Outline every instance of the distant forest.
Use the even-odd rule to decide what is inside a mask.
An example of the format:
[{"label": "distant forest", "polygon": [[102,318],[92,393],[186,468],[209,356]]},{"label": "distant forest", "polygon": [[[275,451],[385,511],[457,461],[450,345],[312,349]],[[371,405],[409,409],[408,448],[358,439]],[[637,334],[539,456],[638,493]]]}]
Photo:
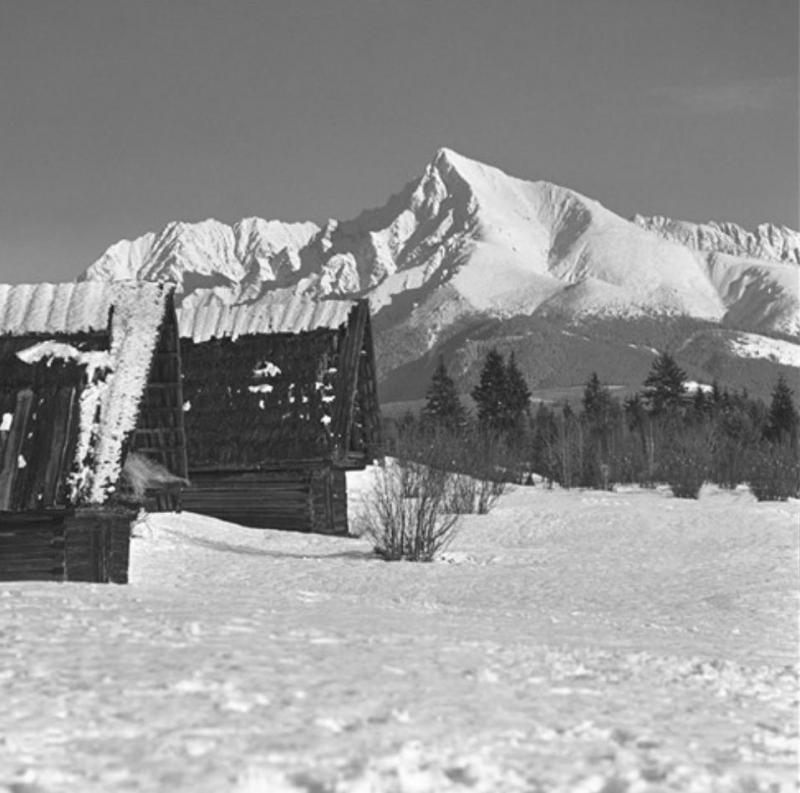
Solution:
[{"label": "distant forest", "polygon": [[609,489],[615,484],[634,483],[648,487],[667,482],[676,496],[696,498],[704,481],[731,489],[746,483],[759,500],[779,500],[800,496],[799,418],[793,392],[782,373],[777,376],[768,402],[750,396],[746,389],[731,390],[716,383],[690,391],[686,389],[687,374],[667,351],[657,355],[639,391],[623,399],[616,398],[595,372],[586,381],[580,405],[565,402],[531,409],[530,391],[513,352],[506,359],[495,347],[486,354],[477,385],[471,390],[472,410],[464,406],[443,357],[439,359],[426,394],[425,405],[419,415],[408,414],[387,422],[387,452],[401,458],[422,460],[442,468],[486,478],[532,483],[537,476],[550,485]]}]

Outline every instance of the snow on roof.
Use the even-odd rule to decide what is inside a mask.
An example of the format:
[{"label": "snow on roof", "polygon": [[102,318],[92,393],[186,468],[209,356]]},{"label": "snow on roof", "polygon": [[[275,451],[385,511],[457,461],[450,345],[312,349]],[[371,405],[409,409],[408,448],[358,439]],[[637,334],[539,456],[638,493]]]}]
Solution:
[{"label": "snow on roof", "polygon": [[171,289],[171,285],[147,282],[121,281],[115,282],[86,282],[23,284],[0,284],[0,334],[21,335],[35,333],[72,333],[107,330],[110,306],[130,301],[134,303],[156,299],[163,302],[163,296]]},{"label": "snow on roof", "polygon": [[197,298],[193,295],[184,300],[179,310],[180,335],[200,342],[215,338],[235,338],[241,335],[261,333],[296,333],[324,328],[337,328],[347,322],[350,312],[358,302],[353,300],[315,300],[303,295],[292,294],[285,290],[275,290],[249,303],[229,304],[213,293]]},{"label": "snow on roof", "polygon": [[[120,473],[123,442],[136,425],[141,399],[146,387],[151,362],[167,300],[173,288],[171,284],[136,282],[86,282],[79,283],[0,286],[0,333],[19,335],[34,333],[62,335],[108,328],[109,310],[113,307],[110,335],[110,345],[103,369],[87,365],[88,382],[81,395],[80,430],[76,454],[77,472],[71,483],[74,502],[103,503],[115,484]],[[19,352],[17,356],[29,363],[51,357],[72,358],[83,364],[89,364],[85,354],[70,345],[45,342]]]}]

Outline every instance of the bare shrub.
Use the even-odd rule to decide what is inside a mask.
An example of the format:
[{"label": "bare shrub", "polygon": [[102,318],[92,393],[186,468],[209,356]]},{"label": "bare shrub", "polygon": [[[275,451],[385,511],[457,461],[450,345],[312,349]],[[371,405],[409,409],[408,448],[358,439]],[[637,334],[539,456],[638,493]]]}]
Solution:
[{"label": "bare shrub", "polygon": [[[513,453],[503,438],[474,426],[456,432],[443,428],[432,429],[421,426],[410,425],[399,435],[396,447],[398,456],[409,469],[418,464],[440,472],[447,478],[445,505],[446,510],[459,514],[487,513],[506,489],[507,483],[521,479],[519,455]],[[407,497],[416,497],[419,478],[411,477],[405,484]]]},{"label": "bare shrub", "polygon": [[692,434],[686,433],[672,441],[662,455],[659,466],[661,477],[670,487],[675,497],[697,499],[703,484],[709,476],[710,460],[710,448],[708,438],[702,433]]},{"label": "bare shrub", "polygon": [[375,552],[386,560],[431,561],[453,538],[459,518],[458,514],[447,511],[448,497],[452,489],[452,475],[438,469],[416,463],[410,464],[389,460],[380,468],[376,469],[373,487],[364,500],[359,521],[361,531],[375,542]]},{"label": "bare shrub", "polygon": [[478,514],[488,514],[502,494],[505,492],[507,484],[505,481],[488,479],[485,478],[478,481],[477,502],[477,510]]},{"label": "bare shrub", "polygon": [[748,480],[751,491],[759,501],[784,501],[791,497],[800,497],[800,463],[796,449],[789,443],[763,443],[751,451]]},{"label": "bare shrub", "polygon": [[505,439],[497,434],[482,431],[478,429],[462,440],[461,469],[473,478],[475,485],[475,511],[479,514],[487,514],[506,490],[509,482],[522,479],[521,466],[518,453],[512,451]]},{"label": "bare shrub", "polygon": [[476,510],[476,500],[478,489],[478,481],[472,477],[464,474],[454,474],[450,480],[450,487],[446,497],[445,507],[447,511],[456,514],[473,514]]}]

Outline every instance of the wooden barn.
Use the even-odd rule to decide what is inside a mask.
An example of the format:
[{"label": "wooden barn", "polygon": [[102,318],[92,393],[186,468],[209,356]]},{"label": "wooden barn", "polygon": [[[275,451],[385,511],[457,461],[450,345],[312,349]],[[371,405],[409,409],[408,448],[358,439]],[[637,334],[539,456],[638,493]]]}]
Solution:
[{"label": "wooden barn", "polygon": [[184,508],[249,526],[334,534],[348,534],[345,471],[365,467],[379,451],[380,420],[370,316],[368,301],[315,301],[275,296],[273,304],[258,303],[258,314],[251,307],[182,309],[180,321],[190,487],[184,494]]},{"label": "wooden barn", "polygon": [[187,471],[178,331],[171,286],[154,283],[92,283],[0,285],[0,580],[37,579],[127,582],[129,529],[140,503],[151,498],[150,507],[177,507],[175,484],[185,479]]}]

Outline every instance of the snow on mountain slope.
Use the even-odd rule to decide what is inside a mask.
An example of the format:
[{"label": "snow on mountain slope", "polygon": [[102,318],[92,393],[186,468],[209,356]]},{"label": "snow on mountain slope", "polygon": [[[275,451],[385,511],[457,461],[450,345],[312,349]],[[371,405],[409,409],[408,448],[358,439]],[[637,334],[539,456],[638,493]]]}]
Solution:
[{"label": "snow on mountain slope", "polygon": [[761,358],[785,365],[800,368],[800,344],[791,342],[787,340],[774,338],[750,333],[740,333],[730,341],[730,345],[735,354],[744,358]]},{"label": "snow on mountain slope", "polygon": [[767,223],[760,224],[755,231],[748,231],[733,223],[722,223],[712,222],[700,224],[658,216],[646,217],[636,214],[633,221],[644,228],[657,233],[664,238],[673,240],[699,251],[719,252],[742,257],[778,262],[800,264],[800,232],[785,227]]},{"label": "snow on mountain slope", "polygon": [[604,295],[611,293],[620,306],[630,310],[679,312],[717,320],[724,312],[718,296],[691,250],[665,242],[617,216],[594,201],[568,189],[545,182],[528,182],[510,177],[499,170],[444,151],[434,161],[451,181],[458,177],[470,186],[475,206],[476,241],[471,258],[452,279],[455,286],[474,305],[499,316],[533,312],[542,303],[564,293],[574,284],[583,284],[581,303],[567,301],[575,314],[606,304]]},{"label": "snow on mountain slope", "polygon": [[[501,318],[553,309],[572,317],[591,315],[682,314],[702,319],[745,323],[744,330],[798,332],[797,232],[765,225],[752,235],[730,224],[699,226],[658,219],[627,221],[577,192],[546,182],[527,182],[442,148],[417,181],[410,183],[383,206],[346,222],[331,220],[321,227],[313,223],[287,223],[248,218],[230,226],[211,219],[200,223],[170,223],[163,231],[114,245],[83,274],[85,279],[139,278],[176,281],[181,295],[212,292],[216,302],[254,305],[275,288],[315,299],[369,297],[381,325],[422,321],[412,313],[432,299],[439,308],[442,288],[455,301],[448,321],[475,315]],[[428,325],[425,329],[429,345],[434,345],[440,333]],[[788,264],[774,265],[775,257]]]},{"label": "snow on mountain slope", "polygon": [[800,268],[794,264],[782,264],[753,259],[735,257],[729,254],[715,252],[707,254],[707,273],[727,309],[722,323],[729,327],[765,331],[775,331],[795,335],[800,334]]}]

